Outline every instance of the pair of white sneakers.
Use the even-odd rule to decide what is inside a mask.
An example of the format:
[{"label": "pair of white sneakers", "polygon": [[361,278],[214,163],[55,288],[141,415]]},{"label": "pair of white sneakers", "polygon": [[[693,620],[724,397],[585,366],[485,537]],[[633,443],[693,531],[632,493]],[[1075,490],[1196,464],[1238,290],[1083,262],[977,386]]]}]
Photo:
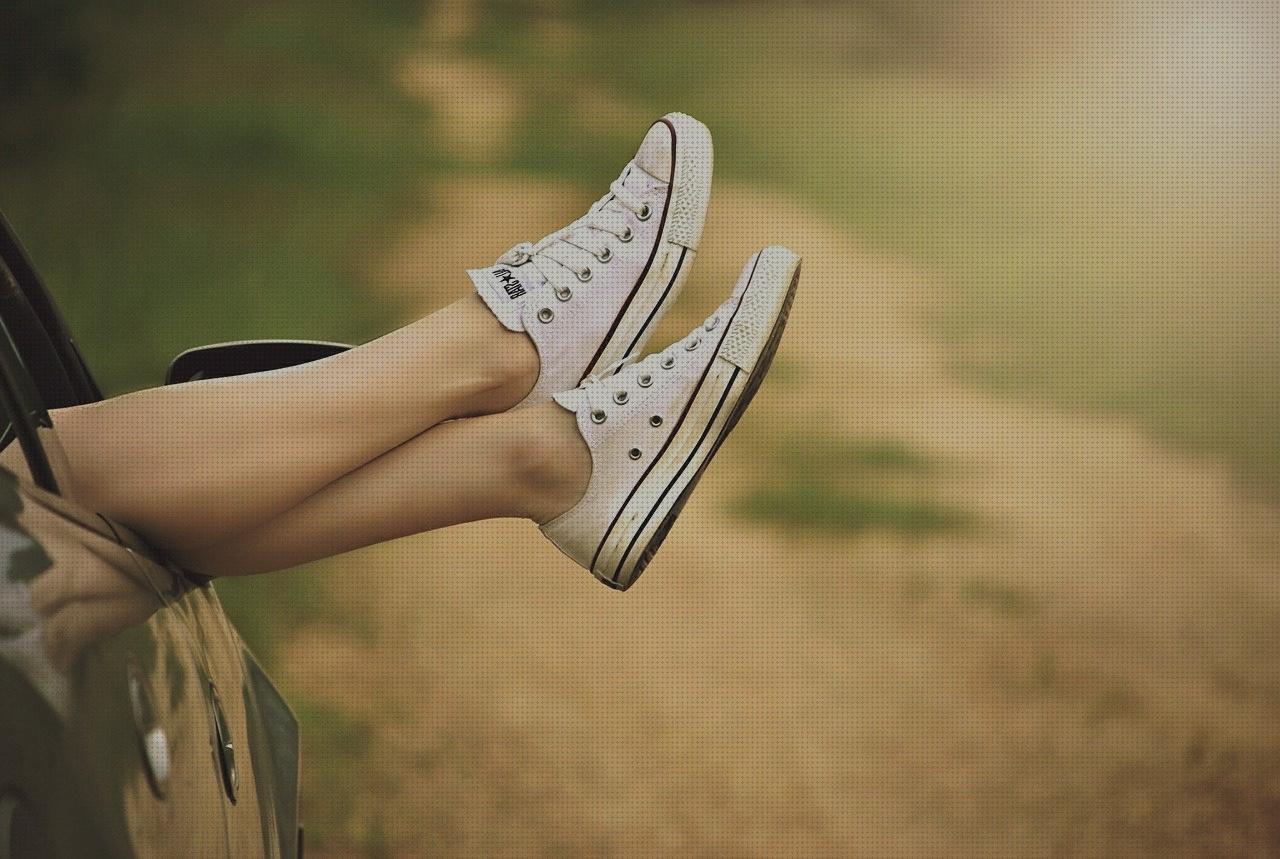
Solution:
[{"label": "pair of white sneakers", "polygon": [[674,112],[653,123],[636,155],[603,197],[580,219],[534,244],[519,244],[490,267],[468,271],[478,292],[506,329],[529,334],[541,360],[540,377],[522,405],[553,400],[573,413],[592,458],[592,473],[586,493],[575,507],[540,527],[558,548],[610,587],[623,591],[635,582],[665,538],[702,473],[746,408],[768,369],[782,333],[798,280],[800,258],[784,247],[768,246],[748,260],[731,295],[702,325],[661,352],[636,361],[666,310],[675,301],[696,255],[709,201],[713,161],[712,139],[705,125],[688,116]]}]

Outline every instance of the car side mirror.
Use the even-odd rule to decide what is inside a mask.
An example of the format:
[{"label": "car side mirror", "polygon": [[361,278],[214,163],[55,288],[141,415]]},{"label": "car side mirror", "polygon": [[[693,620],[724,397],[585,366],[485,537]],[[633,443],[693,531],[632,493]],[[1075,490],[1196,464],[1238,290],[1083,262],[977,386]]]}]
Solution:
[{"label": "car side mirror", "polygon": [[166,385],[261,372],[304,364],[346,351],[353,347],[344,344],[316,341],[284,340],[256,340],[214,344],[198,347],[182,352],[170,364],[165,381]]}]

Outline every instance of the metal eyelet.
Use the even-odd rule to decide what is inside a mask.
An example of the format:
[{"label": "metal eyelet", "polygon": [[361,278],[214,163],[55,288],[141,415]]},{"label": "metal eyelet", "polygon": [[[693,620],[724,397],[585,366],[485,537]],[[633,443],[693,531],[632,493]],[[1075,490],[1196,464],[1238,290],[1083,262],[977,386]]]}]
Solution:
[{"label": "metal eyelet", "polygon": [[577,272],[577,277],[579,281],[584,283],[590,281],[592,278],[592,272],[590,268],[584,268]]},{"label": "metal eyelet", "polygon": [[704,329],[709,332],[715,329],[719,325],[720,319],[718,315],[708,320],[704,325]]},{"label": "metal eyelet", "polygon": [[615,393],[613,398],[615,402],[620,405],[626,404],[629,399],[629,395],[627,391],[623,390],[620,390]]},{"label": "metal eyelet", "polygon": [[652,208],[646,203],[642,205],[640,211],[635,215],[639,221],[646,221],[652,216]]},{"label": "metal eyelet", "polygon": [[590,417],[591,421],[596,424],[601,424],[605,422],[607,418],[606,413],[600,409],[596,409],[591,412]]},{"label": "metal eyelet", "polygon": [[613,253],[610,248],[606,247],[601,254],[597,255],[598,262],[607,263],[612,259]]},{"label": "metal eyelet", "polygon": [[642,451],[637,448],[632,448],[629,452],[630,459],[635,460],[639,460],[642,455]]},{"label": "metal eyelet", "polygon": [[687,351],[693,351],[697,349],[700,345],[701,341],[701,337],[697,337],[690,341],[685,347]]},{"label": "metal eyelet", "polygon": [[628,243],[632,241],[634,237],[633,230],[628,226],[626,226],[621,234],[617,235],[619,240],[624,243]]},{"label": "metal eyelet", "polygon": [[555,295],[557,299],[563,302],[568,301],[572,296],[572,291],[569,287],[563,286],[555,288]]},{"label": "metal eyelet", "polygon": [[638,384],[642,387],[646,388],[652,385],[653,379],[650,374],[644,374],[638,378]]},{"label": "metal eyelet", "polygon": [[544,307],[539,310],[537,314],[538,320],[543,323],[550,323],[554,317],[554,313],[550,307]]},{"label": "metal eyelet", "polygon": [[673,356],[665,356],[661,363],[661,367],[664,369],[670,369],[674,366],[675,360]]},{"label": "metal eyelet", "polygon": [[660,427],[663,423],[663,418],[658,415],[653,415],[649,420],[650,425],[653,427]]}]

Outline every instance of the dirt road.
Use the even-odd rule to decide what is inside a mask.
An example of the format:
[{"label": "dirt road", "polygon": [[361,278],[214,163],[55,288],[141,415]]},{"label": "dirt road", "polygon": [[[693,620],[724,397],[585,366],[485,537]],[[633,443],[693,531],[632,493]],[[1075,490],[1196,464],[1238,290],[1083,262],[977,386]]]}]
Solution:
[{"label": "dirt road", "polygon": [[[439,848],[470,852],[935,853],[1273,849],[1280,845],[1280,529],[1275,510],[1240,497],[1223,468],[1170,451],[1123,421],[994,398],[954,381],[944,351],[921,330],[920,312],[943,297],[924,274],[867,255],[843,233],[780,197],[720,183],[694,278],[666,331],[675,335],[712,308],[746,256],[763,243],[784,242],[805,255],[801,289],[775,375],[707,477],[643,582],[624,596],[610,592],[576,569],[524,522],[482,522],[357,553],[333,586],[340,601],[377,621],[372,643],[315,629],[294,643],[286,660],[287,686],[333,705],[371,732],[370,749],[350,776],[360,797],[340,842],[408,855]],[[892,439],[943,467],[928,480],[933,497],[974,514],[979,527],[915,536],[879,529],[844,536],[746,522],[730,512],[743,493],[779,481],[778,446],[831,438]],[[421,290],[424,309],[457,294],[462,277],[431,291],[439,273],[485,262],[518,240],[539,237],[579,213],[589,201],[557,186],[504,176],[430,189],[438,215],[407,235],[382,277],[390,290]],[[507,201],[499,220],[483,202],[497,192]]]}]

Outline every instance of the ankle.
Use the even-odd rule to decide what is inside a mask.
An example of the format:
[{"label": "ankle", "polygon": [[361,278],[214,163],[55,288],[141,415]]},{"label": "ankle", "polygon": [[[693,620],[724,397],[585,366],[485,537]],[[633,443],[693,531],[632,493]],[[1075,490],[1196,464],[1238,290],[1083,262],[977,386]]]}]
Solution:
[{"label": "ankle", "polygon": [[517,505],[521,515],[538,523],[550,521],[575,505],[585,493],[592,466],[590,453],[577,428],[575,416],[553,402],[518,410],[511,415],[512,431],[504,448],[509,479],[520,500]]}]

